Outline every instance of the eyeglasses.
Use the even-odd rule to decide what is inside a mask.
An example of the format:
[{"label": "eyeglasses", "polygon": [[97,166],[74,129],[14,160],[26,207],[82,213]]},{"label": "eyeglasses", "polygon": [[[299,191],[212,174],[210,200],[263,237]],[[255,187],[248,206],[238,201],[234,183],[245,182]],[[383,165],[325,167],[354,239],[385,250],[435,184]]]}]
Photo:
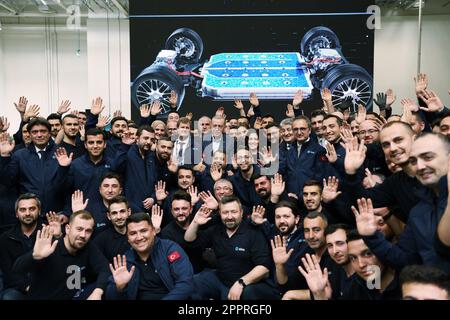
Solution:
[{"label": "eyeglasses", "polygon": [[379,132],[380,131],[375,129],[371,129],[366,131],[365,130],[361,131],[358,132],[359,135],[366,135],[367,133],[372,134]]}]

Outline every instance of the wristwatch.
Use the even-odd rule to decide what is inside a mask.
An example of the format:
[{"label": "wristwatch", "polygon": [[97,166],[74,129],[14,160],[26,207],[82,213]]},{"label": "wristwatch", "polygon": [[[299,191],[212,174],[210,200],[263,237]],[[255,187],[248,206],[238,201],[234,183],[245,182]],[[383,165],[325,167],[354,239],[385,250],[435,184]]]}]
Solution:
[{"label": "wristwatch", "polygon": [[238,281],[238,282],[244,289],[246,286],[246,284],[242,278],[241,277]]}]

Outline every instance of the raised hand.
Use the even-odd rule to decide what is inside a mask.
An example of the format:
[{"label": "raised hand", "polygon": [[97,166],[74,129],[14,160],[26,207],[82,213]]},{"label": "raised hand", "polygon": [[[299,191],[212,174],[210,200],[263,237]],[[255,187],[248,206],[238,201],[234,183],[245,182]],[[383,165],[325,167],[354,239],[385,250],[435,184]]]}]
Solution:
[{"label": "raised hand", "polygon": [[210,216],[212,210],[207,207],[206,205],[202,205],[198,211],[196,213],[194,217],[193,222],[199,225],[203,225],[210,221],[212,219]]},{"label": "raised hand", "polygon": [[84,141],[85,137],[85,125],[80,125],[79,133],[80,135],[80,140],[83,141]]},{"label": "raised hand", "polygon": [[300,88],[295,94],[293,98],[292,105],[297,108],[302,103],[303,99],[304,99],[302,90]]},{"label": "raised hand", "polygon": [[184,116],[190,120],[192,120],[193,116],[193,113],[191,112],[189,112]]},{"label": "raised hand", "polygon": [[222,107],[219,107],[216,111],[215,116],[220,116],[218,117],[226,118],[226,116],[224,112],[224,107],[220,106]]},{"label": "raised hand", "polygon": [[359,144],[356,136],[352,141],[344,145],[346,152],[345,156],[344,163],[345,170],[347,174],[355,174],[358,169],[363,163],[365,159],[367,149],[364,144],[363,139]]},{"label": "raised hand", "polygon": [[210,168],[210,174],[212,178],[214,181],[215,182],[221,179],[222,177],[223,171],[221,166],[216,164],[212,164]]},{"label": "raised hand", "polygon": [[153,100],[153,102],[151,106],[151,110],[150,111],[151,115],[155,116],[161,113],[162,111],[161,102],[158,100]]},{"label": "raised hand", "polygon": [[366,118],[366,113],[367,113],[366,109],[363,105],[359,104],[358,106],[358,110],[356,119],[355,119],[358,124],[361,124]]},{"label": "raised hand", "polygon": [[328,183],[326,179],[323,179],[323,183],[322,200],[324,203],[328,203],[335,200],[342,192],[338,190],[339,184],[339,180],[334,176],[332,177],[328,177]]},{"label": "raised hand", "polygon": [[171,106],[171,108],[176,109],[178,100],[178,97],[176,92],[172,90],[170,93],[169,102]]},{"label": "raised hand", "polygon": [[287,104],[287,107],[286,116],[290,118],[295,118],[294,106],[291,104]]},{"label": "raised hand", "polygon": [[140,114],[141,118],[148,118],[150,116],[151,112],[151,108],[148,104],[144,104],[140,106]]},{"label": "raised hand", "polygon": [[109,263],[109,267],[118,291],[122,291],[130,281],[135,271],[135,266],[131,267],[129,272],[127,268],[126,256],[124,254],[123,256],[117,255],[118,256],[113,258],[113,265]]},{"label": "raised hand", "polygon": [[103,106],[103,101],[101,97],[98,97],[93,100],[92,101],[90,113],[94,115],[98,115],[104,110],[105,106]]},{"label": "raised hand", "polygon": [[403,105],[403,112],[400,120],[403,122],[410,124],[411,124],[413,120],[412,117],[412,113],[411,109],[406,105]]},{"label": "raised hand", "polygon": [[0,133],[1,131],[5,132],[9,129],[10,125],[10,123],[9,123],[7,118],[3,116],[1,116],[0,119]]},{"label": "raised hand", "polygon": [[6,156],[10,156],[11,152],[13,151],[15,146],[15,142],[13,138],[6,132],[4,133],[0,133],[0,155],[4,157]]},{"label": "raised hand", "polygon": [[71,104],[70,100],[63,100],[60,104],[57,110],[57,113],[61,115],[68,112],[70,110],[70,106]]},{"label": "raised hand", "polygon": [[122,111],[120,110],[116,110],[115,112],[114,110],[113,117],[113,118],[120,117],[124,116],[122,115]]},{"label": "raised hand", "polygon": [[353,138],[353,134],[350,128],[348,127],[346,127],[341,129],[341,133],[340,136],[342,140],[344,143],[351,142],[354,137]]},{"label": "raised hand", "polygon": [[380,110],[381,111],[386,109],[387,105],[386,100],[387,102],[387,98],[385,93],[381,92],[380,92],[376,94],[376,99],[373,99],[373,100],[378,106]]},{"label": "raised hand", "polygon": [[321,96],[323,101],[326,102],[331,102],[332,100],[332,96],[331,91],[327,88],[325,88],[321,90]]},{"label": "raised hand", "polygon": [[124,132],[121,138],[123,144],[131,145],[131,144],[135,143],[135,139],[132,134],[131,131],[128,130]]},{"label": "raised hand", "polygon": [[52,211],[51,211],[46,214],[46,218],[48,223],[48,225],[51,229],[51,234],[52,232],[53,236],[58,238],[59,237],[62,235],[61,224],[61,220],[58,214]]},{"label": "raised hand", "polygon": [[178,169],[178,161],[175,159],[170,159],[168,162],[168,170],[173,173],[176,173]]},{"label": "raised hand", "polygon": [[288,260],[292,254],[294,249],[292,247],[288,252],[287,247],[287,239],[279,235],[278,235],[271,239],[272,255],[275,265],[284,265]]},{"label": "raised hand", "polygon": [[412,112],[417,112],[419,110],[419,106],[412,100],[408,98],[406,98],[401,100],[401,105],[402,103],[403,108],[407,108]]},{"label": "raised hand", "polygon": [[265,166],[275,161],[276,160],[276,156],[272,153],[271,147],[268,147],[264,146],[262,152],[259,152],[260,160],[260,165]]},{"label": "raised hand", "polygon": [[187,192],[190,194],[191,198],[191,203],[193,207],[199,200],[200,199],[198,195],[198,188],[193,186],[189,186]]},{"label": "raised hand", "polygon": [[259,100],[256,94],[254,93],[250,93],[249,100],[250,104],[254,107],[258,107],[259,105]]},{"label": "raised hand", "polygon": [[155,192],[157,201],[162,201],[167,198],[168,194],[168,193],[166,190],[166,182],[161,180],[159,180],[155,186]]},{"label": "raised hand", "polygon": [[396,101],[396,97],[392,89],[388,89],[385,94],[386,94],[386,104],[387,108],[390,108],[392,104]]},{"label": "raised hand", "polygon": [[239,110],[243,110],[244,108],[244,106],[241,100],[239,99],[235,99],[234,102],[234,107],[238,109]]},{"label": "raised hand", "polygon": [[98,120],[96,126],[97,128],[102,129],[107,126],[110,121],[111,120],[109,115],[104,116],[100,115],[98,118]]},{"label": "raised hand", "polygon": [[152,207],[152,211],[151,218],[152,224],[156,231],[156,233],[159,233],[161,229],[161,224],[163,216],[163,211],[159,205],[155,205]]},{"label": "raised hand", "polygon": [[428,84],[428,79],[426,74],[419,73],[417,76],[417,78],[415,77],[414,76],[415,86],[416,95],[418,95],[427,88]]},{"label": "raised hand", "polygon": [[72,212],[76,212],[81,210],[85,210],[87,206],[89,199],[86,199],[86,201],[84,201],[84,196],[82,191],[80,190],[76,190],[72,195],[71,203],[72,211]]},{"label": "raised hand", "polygon": [[24,122],[28,122],[31,119],[39,116],[39,113],[40,109],[38,105],[30,105],[26,110],[23,116],[23,120]]},{"label": "raised hand", "polygon": [[374,180],[371,172],[367,167],[365,170],[365,174],[367,178],[369,184],[371,188],[375,187],[376,183],[377,184]]},{"label": "raised hand", "polygon": [[309,289],[313,293],[315,298],[326,299],[331,298],[331,289],[328,284],[328,272],[327,268],[324,268],[323,273],[318,260],[315,255],[306,254],[302,259],[302,262],[304,267],[300,266],[298,268],[301,273],[305,278],[307,282]]},{"label": "raised hand", "polygon": [[43,226],[42,229],[37,231],[36,239],[33,250],[32,255],[34,260],[40,260],[46,258],[52,254],[55,250],[58,242],[58,240],[52,241],[53,235],[51,226]]},{"label": "raised hand", "polygon": [[262,125],[262,119],[261,117],[257,117],[254,123],[254,129],[261,129]]},{"label": "raised hand", "polygon": [[252,219],[253,223],[258,224],[258,225],[264,223],[267,219],[263,216],[265,216],[265,209],[263,206],[259,205],[257,206],[253,206],[252,214],[251,215],[251,221]]},{"label": "raised hand", "polygon": [[70,155],[68,155],[66,149],[62,147],[59,148],[58,147],[55,153],[56,158],[60,166],[65,167],[70,165],[73,159],[73,153],[70,153]]},{"label": "raised hand", "polygon": [[277,173],[276,173],[272,179],[271,177],[271,195],[278,196],[279,196],[284,192],[285,188],[285,182],[284,182],[281,174]]},{"label": "raised hand", "polygon": [[202,172],[206,169],[206,165],[204,163],[204,159],[202,158],[200,162],[196,165],[193,168],[194,171],[198,172]]},{"label": "raised hand", "polygon": [[203,191],[199,193],[199,196],[204,203],[209,209],[214,210],[218,209],[219,205],[217,201],[210,191],[209,190],[207,194],[205,191]]},{"label": "raised hand", "polygon": [[254,116],[255,115],[254,111],[253,106],[251,106],[248,111],[247,113],[247,117],[250,118]]},{"label": "raised hand", "polygon": [[353,206],[351,208],[353,213],[354,213],[357,226],[358,233],[363,236],[370,236],[376,233],[377,227],[377,220],[375,216],[371,199],[362,198],[357,200],[358,210]]},{"label": "raised hand", "polygon": [[335,163],[337,160],[337,153],[336,153],[334,145],[326,141],[326,145],[325,143],[326,149],[326,156],[329,162],[331,163]]},{"label": "raised hand", "polygon": [[423,90],[418,96],[426,103],[427,107],[420,107],[420,109],[425,111],[428,112],[440,112],[444,109],[444,105],[437,94],[436,93],[430,90]]},{"label": "raised hand", "polygon": [[14,105],[16,109],[19,113],[23,115],[25,113],[28,102],[27,98],[25,96],[21,96],[19,99],[18,103],[14,103]]}]

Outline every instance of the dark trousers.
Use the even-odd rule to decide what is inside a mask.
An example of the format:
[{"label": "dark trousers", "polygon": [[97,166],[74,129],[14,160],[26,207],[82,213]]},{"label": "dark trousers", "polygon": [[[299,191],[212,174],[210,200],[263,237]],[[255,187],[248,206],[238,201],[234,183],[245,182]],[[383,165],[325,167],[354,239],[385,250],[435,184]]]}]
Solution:
[{"label": "dark trousers", "polygon": [[[191,296],[195,300],[205,300],[209,299],[222,300],[227,300],[230,288],[225,285],[218,277],[216,271],[209,269],[194,275],[194,283],[195,293]],[[257,283],[247,285],[244,289],[241,295],[240,300],[280,300],[280,292],[269,282],[261,281]]]}]

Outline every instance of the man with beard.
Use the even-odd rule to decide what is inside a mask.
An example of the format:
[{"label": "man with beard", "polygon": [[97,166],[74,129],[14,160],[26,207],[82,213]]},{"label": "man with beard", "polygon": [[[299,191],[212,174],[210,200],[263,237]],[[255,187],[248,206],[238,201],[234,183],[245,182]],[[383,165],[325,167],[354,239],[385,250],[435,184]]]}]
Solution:
[{"label": "man with beard", "polygon": [[115,256],[124,254],[130,247],[127,241],[126,234],[126,219],[130,216],[131,212],[126,198],[122,196],[116,196],[109,201],[109,205],[107,215],[108,220],[111,222],[111,226],[102,231],[94,238],[93,242],[99,249],[105,257],[107,261],[111,262]]},{"label": "man with beard", "polygon": [[137,134],[137,144],[131,144],[127,152],[122,151],[118,157],[120,158],[119,162],[120,172],[123,173],[125,194],[129,203],[132,212],[136,212],[150,210],[155,201],[155,191],[154,186],[158,180],[155,162],[151,149],[155,141],[155,136],[154,129],[147,125],[139,127]]},{"label": "man with beard", "polygon": [[79,125],[79,121],[76,115],[68,114],[62,119],[63,139],[58,145],[65,148],[69,154],[72,153],[74,154],[74,160],[82,156],[86,152],[82,142],[79,137],[80,126]]},{"label": "man with beard", "polygon": [[226,154],[221,151],[216,151],[213,155],[211,166],[207,164],[204,171],[196,175],[199,177],[199,183],[203,191],[213,191],[215,182],[221,179],[228,177],[227,171]]},{"label": "man with beard", "polygon": [[203,207],[196,214],[192,222],[186,231],[184,239],[193,246],[203,248],[211,247],[217,256],[217,270],[205,270],[194,276],[195,293],[192,298],[197,299],[245,300],[268,299],[275,299],[279,296],[267,278],[271,265],[270,250],[262,232],[257,228],[252,226],[248,220],[243,220],[243,212],[239,199],[233,196],[221,198],[220,205],[220,216],[222,223],[213,226],[203,231],[199,231],[200,226],[204,225],[211,219],[209,210]]},{"label": "man with beard", "polygon": [[254,178],[253,182],[257,197],[254,199],[252,201],[254,205],[261,205],[265,207],[265,216],[270,224],[274,224],[275,207],[276,203],[278,203],[284,192],[285,184],[280,174],[276,173],[272,178],[266,175],[257,174]]},{"label": "man with beard", "polygon": [[332,295],[333,299],[340,299],[352,280],[352,276],[354,271],[348,255],[347,234],[349,231],[349,227],[344,224],[335,224],[327,226],[325,230],[325,236],[328,253],[334,262],[342,268],[336,268],[337,273],[335,278],[338,280],[333,283],[332,288]]},{"label": "man with beard", "polygon": [[179,190],[173,194],[171,208],[171,212],[173,219],[170,223],[163,228],[160,234],[160,238],[171,240],[179,244],[185,251],[189,258],[194,270],[194,273],[200,273],[205,267],[205,263],[202,258],[203,250],[189,247],[184,240],[184,235],[191,222],[193,207],[191,203],[191,197],[187,192]]},{"label": "man with beard", "polygon": [[445,136],[439,134],[427,133],[418,137],[413,143],[409,161],[410,165],[415,167],[416,177],[426,188],[421,190],[417,190],[415,194],[419,201],[411,211],[405,229],[396,244],[392,244],[384,238],[383,234],[377,230],[376,219],[370,198],[366,203],[365,199],[359,199],[360,213],[353,208],[356,218],[358,231],[363,237],[364,241],[370,249],[385,265],[390,266],[399,271],[405,266],[413,264],[421,264],[438,267],[445,271],[450,273],[450,261],[438,255],[433,245],[439,221],[445,209],[447,200],[440,188],[440,184],[445,185],[448,168],[448,158],[450,150],[450,144]]},{"label": "man with beard", "polygon": [[[338,265],[333,260],[328,253],[325,238],[325,230],[328,225],[327,218],[322,213],[316,212],[311,212],[304,218],[303,225],[304,238],[310,250],[309,252],[305,250],[305,256],[312,252],[322,268],[328,268],[331,283],[336,283],[339,279]],[[286,283],[279,283],[285,291],[283,298],[285,300],[310,300],[312,296],[307,283],[297,268],[296,273],[292,273],[287,276]],[[300,261],[297,259],[297,267]]]},{"label": "man with beard", "polygon": [[[347,239],[348,255],[355,273],[348,285],[344,289],[339,299],[346,300],[398,300],[401,296],[398,280],[396,273],[392,268],[386,266],[372,253],[355,229],[347,234]],[[328,270],[322,267],[314,256],[312,258],[307,256],[303,263],[305,269],[301,268],[299,269],[306,279],[311,290],[311,293],[315,300],[326,300],[332,298],[332,291],[328,284]],[[373,284],[379,283],[379,287]]]},{"label": "man with beard", "polygon": [[45,225],[37,234],[33,250],[19,257],[14,264],[13,271],[20,273],[31,273],[31,283],[27,298],[45,300],[89,299],[100,300],[106,287],[108,277],[107,262],[96,246],[89,243],[94,229],[94,219],[89,212],[82,210],[72,214],[68,223],[65,228],[65,237],[60,240],[53,240],[53,230]]},{"label": "man with beard", "polygon": [[[28,274],[20,274],[13,271],[13,265],[17,258],[26,253],[32,250],[36,236],[36,232],[41,228],[39,215],[40,216],[41,203],[36,195],[29,193],[21,195],[16,201],[15,206],[15,210],[18,223],[0,236],[0,269],[3,271],[5,291],[3,293],[3,300],[21,300],[26,298],[30,283],[30,279]],[[61,235],[61,228],[59,223],[55,221],[52,225],[55,236]],[[55,214],[52,214],[47,216],[50,221],[54,221]]]},{"label": "man with beard", "polygon": [[243,205],[247,207],[252,207],[254,200],[258,197],[255,190],[254,185],[254,179],[259,172],[259,168],[254,164],[252,164],[250,151],[246,148],[242,148],[237,151],[236,156],[236,161],[238,165],[238,169],[230,179],[230,180],[233,185],[234,193],[240,200]]},{"label": "man with beard", "polygon": [[61,115],[60,115],[56,113],[53,113],[48,116],[47,117],[47,121],[49,122],[51,127],[50,134],[53,140],[55,140],[57,136],[60,131],[62,126]]},{"label": "man with beard", "polygon": [[414,176],[415,174],[414,169],[410,165],[409,160],[414,134],[409,124],[398,121],[394,121],[386,124],[381,131],[380,136],[380,141],[387,161],[391,162],[397,165],[401,166],[402,170],[393,174],[384,180],[384,182],[370,189],[364,189],[362,185],[362,177],[355,173],[364,164],[366,149],[362,143],[358,144],[356,137],[350,142],[346,144],[346,149],[345,167],[346,175],[343,181],[344,193],[347,194],[353,203],[358,199],[363,197],[371,199],[375,208],[388,207],[398,207],[394,214],[403,222],[407,222],[410,210],[417,204],[419,200],[415,194],[415,190],[425,188]]},{"label": "man with beard", "polygon": [[193,292],[193,275],[192,266],[184,250],[177,244],[170,240],[157,238],[155,228],[150,217],[147,213],[140,212],[132,214],[126,221],[127,237],[131,248],[122,256],[118,255],[110,265],[111,275],[105,295],[107,299],[134,300],[187,300]]}]

